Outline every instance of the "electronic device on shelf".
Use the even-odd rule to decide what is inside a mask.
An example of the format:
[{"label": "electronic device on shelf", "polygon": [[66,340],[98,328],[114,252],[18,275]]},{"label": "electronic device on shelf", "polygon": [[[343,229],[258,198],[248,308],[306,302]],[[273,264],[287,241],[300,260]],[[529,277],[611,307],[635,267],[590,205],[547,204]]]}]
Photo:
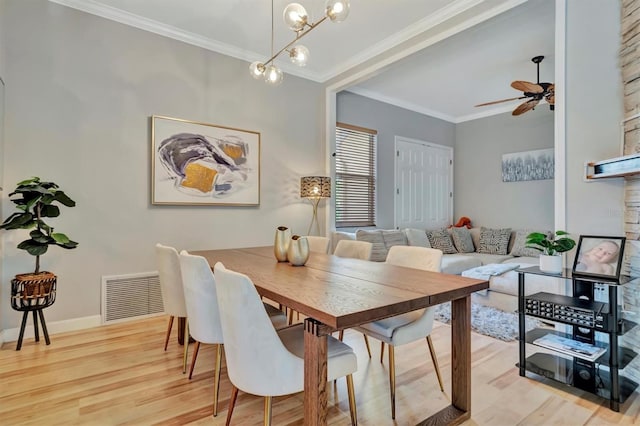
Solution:
[{"label": "electronic device on shelf", "polygon": [[592,328],[599,330],[608,330],[608,305],[600,302],[595,302],[542,292],[525,297],[525,312],[526,314],[561,322],[568,324]]}]

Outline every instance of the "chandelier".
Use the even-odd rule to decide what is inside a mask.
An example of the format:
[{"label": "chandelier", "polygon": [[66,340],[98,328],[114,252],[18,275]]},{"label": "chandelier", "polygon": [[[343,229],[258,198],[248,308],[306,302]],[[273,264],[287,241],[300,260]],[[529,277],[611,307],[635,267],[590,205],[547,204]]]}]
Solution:
[{"label": "chandelier", "polygon": [[325,6],[325,16],[315,23],[309,23],[307,12],[303,6],[297,3],[291,3],[284,9],[283,16],[286,25],[297,34],[295,38],[276,53],[274,55],[273,42],[274,35],[273,22],[273,0],[272,2],[271,57],[265,62],[255,61],[250,66],[250,72],[253,78],[258,79],[262,79],[268,84],[275,86],[279,85],[283,79],[283,71],[274,64],[274,60],[281,54],[286,51],[293,63],[299,66],[305,66],[308,60],[309,54],[309,50],[305,46],[295,43],[327,19],[337,23],[345,20],[349,13],[349,0],[327,0]]}]

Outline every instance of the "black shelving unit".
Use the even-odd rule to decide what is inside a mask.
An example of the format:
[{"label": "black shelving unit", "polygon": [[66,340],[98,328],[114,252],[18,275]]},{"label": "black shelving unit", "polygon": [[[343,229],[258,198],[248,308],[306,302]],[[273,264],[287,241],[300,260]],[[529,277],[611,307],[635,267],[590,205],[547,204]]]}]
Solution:
[{"label": "black shelving unit", "polygon": [[[639,386],[636,382],[618,373],[638,355],[633,349],[620,346],[617,339],[637,324],[621,318],[620,309],[618,305],[618,288],[634,280],[626,275],[614,280],[576,276],[568,268],[559,274],[551,274],[543,272],[537,267],[518,269],[519,276],[518,299],[519,333],[519,360],[517,364],[520,376],[526,377],[528,372],[571,386],[576,387],[607,399],[612,410],[619,411],[620,406],[633,392]],[[533,342],[546,334],[550,334],[604,348],[607,350],[594,361],[551,349],[538,347]],[[572,281],[572,296],[557,295],[549,293],[538,293],[525,296],[525,278],[527,274],[541,275]],[[567,333],[552,329],[537,328],[527,332],[525,326],[526,316],[532,316],[548,322],[568,325],[572,333]],[[607,302],[595,301],[594,288],[595,284],[601,284],[608,290]],[[608,337],[603,341],[596,339],[597,333],[604,333]],[[535,351],[527,357],[527,345]]]}]

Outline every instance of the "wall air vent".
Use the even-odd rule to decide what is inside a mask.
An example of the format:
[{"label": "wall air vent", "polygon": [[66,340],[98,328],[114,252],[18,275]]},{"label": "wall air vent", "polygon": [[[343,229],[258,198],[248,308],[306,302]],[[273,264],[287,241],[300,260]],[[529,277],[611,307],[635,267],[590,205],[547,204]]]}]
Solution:
[{"label": "wall air vent", "polygon": [[102,304],[101,314],[103,324],[125,321],[162,314],[164,310],[158,272],[148,272],[144,273],[102,277]]}]

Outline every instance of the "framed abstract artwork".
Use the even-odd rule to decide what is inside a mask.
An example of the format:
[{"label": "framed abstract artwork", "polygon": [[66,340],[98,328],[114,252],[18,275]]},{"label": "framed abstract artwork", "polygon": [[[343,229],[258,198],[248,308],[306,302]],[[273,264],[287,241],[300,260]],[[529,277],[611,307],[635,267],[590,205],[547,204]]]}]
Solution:
[{"label": "framed abstract artwork", "polygon": [[554,148],[545,149],[505,154],[502,155],[502,178],[503,182],[509,182],[552,179],[554,178]]},{"label": "framed abstract artwork", "polygon": [[260,202],[260,133],[251,131],[192,121],[153,115],[152,120],[152,154],[151,181],[152,205],[206,205],[257,206]]}]

